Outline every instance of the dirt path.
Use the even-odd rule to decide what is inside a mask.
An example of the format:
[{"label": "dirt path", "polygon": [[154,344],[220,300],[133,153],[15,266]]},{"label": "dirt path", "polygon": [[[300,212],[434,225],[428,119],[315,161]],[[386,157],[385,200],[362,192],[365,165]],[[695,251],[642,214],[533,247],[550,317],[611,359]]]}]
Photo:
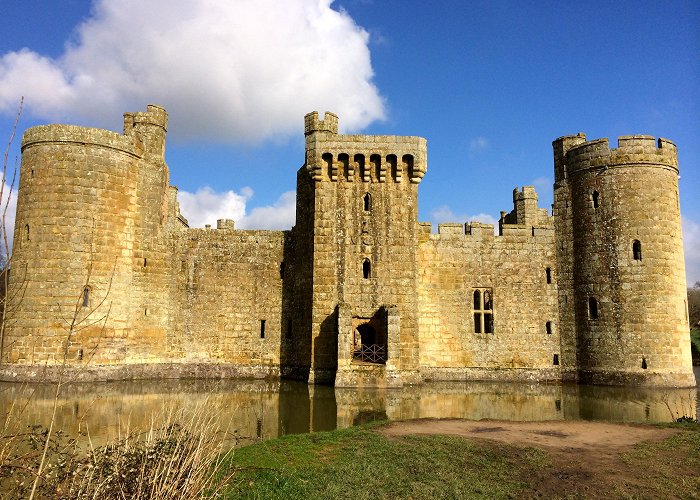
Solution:
[{"label": "dirt path", "polygon": [[[607,498],[623,496],[633,492],[645,491],[649,493],[648,487],[654,488],[654,483],[668,474],[664,471],[639,470],[638,465],[622,459],[621,454],[631,450],[636,443],[661,441],[681,431],[644,425],[630,425],[601,422],[578,421],[517,422],[489,420],[475,421],[446,419],[442,420],[427,419],[391,423],[381,431],[386,435],[393,436],[436,434],[461,436],[469,439],[501,442],[520,447],[535,447],[546,451],[551,459],[551,465],[538,472],[535,477],[522,478],[532,488],[524,494],[533,497],[556,497],[572,495],[587,498]],[[672,462],[682,463],[683,457],[669,457]],[[665,498],[675,498],[673,491],[666,491]]]},{"label": "dirt path", "polygon": [[598,454],[619,453],[642,441],[657,441],[665,439],[678,432],[674,429],[663,429],[650,426],[617,424],[604,422],[574,421],[517,422],[489,420],[475,421],[444,419],[437,420],[429,419],[397,422],[387,426],[383,431],[386,435],[433,434],[454,435],[477,439],[495,440],[517,445],[533,446],[553,451],[576,452],[586,451]]}]

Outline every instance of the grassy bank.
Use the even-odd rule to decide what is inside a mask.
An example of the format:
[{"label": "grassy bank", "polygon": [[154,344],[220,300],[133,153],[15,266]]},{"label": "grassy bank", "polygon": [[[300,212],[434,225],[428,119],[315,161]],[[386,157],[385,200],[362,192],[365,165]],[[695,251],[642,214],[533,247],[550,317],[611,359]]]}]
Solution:
[{"label": "grassy bank", "polygon": [[568,449],[561,454],[530,447],[519,447],[482,440],[472,441],[460,437],[434,436],[386,437],[373,425],[324,433],[288,436],[239,449],[224,465],[224,470],[233,474],[224,493],[228,498],[346,498],[359,499],[382,498],[526,498],[542,496],[552,498],[582,497],[591,498],[700,498],[700,425],[689,424],[677,435],[656,443],[643,443],[614,457],[601,457],[600,461],[576,461],[576,452]]}]

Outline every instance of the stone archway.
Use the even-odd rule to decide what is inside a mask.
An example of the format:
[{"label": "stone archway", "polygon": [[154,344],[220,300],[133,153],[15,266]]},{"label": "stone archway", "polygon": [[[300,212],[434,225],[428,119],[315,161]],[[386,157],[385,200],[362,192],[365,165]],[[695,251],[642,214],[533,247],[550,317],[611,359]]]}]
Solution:
[{"label": "stone archway", "polygon": [[354,331],[353,354],[353,360],[356,361],[368,363],[382,364],[386,363],[387,355],[387,346],[386,339],[381,337],[371,320],[357,325]]}]

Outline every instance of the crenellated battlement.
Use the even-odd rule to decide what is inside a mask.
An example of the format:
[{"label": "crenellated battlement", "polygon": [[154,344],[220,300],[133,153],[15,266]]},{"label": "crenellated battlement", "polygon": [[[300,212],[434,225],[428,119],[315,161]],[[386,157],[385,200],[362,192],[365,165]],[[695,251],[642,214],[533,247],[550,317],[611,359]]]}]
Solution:
[{"label": "crenellated battlement", "polygon": [[[319,120],[317,111],[305,115],[306,153],[306,169],[315,181],[329,180],[336,183],[339,179],[347,181],[374,182],[403,182],[420,183],[427,170],[427,141],[423,138],[414,136],[364,135],[353,135],[337,134],[338,117],[327,111],[324,120]],[[315,132],[326,132],[319,135]]]},{"label": "crenellated battlement", "polygon": [[305,135],[309,135],[318,132],[324,132],[334,134],[338,134],[338,116],[332,112],[326,111],[323,120],[319,120],[319,115],[317,111],[313,111],[313,112],[306,114],[304,118],[305,122]]},{"label": "crenellated battlement", "polygon": [[[675,143],[663,138],[656,139],[652,136],[642,135],[619,136],[617,148],[610,148],[608,139],[604,138],[573,144],[565,151],[567,170],[569,175],[582,170],[626,166],[657,166],[671,168],[678,171],[677,149]],[[557,153],[555,140],[555,158]]]}]

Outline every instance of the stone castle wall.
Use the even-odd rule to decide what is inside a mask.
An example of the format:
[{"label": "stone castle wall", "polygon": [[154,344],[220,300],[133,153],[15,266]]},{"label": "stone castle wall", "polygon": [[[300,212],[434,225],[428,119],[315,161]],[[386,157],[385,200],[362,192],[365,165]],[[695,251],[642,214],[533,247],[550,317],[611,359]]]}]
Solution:
[{"label": "stone castle wall", "polygon": [[[560,344],[558,318],[558,292],[553,220],[537,204],[537,196],[532,187],[527,186],[514,192],[514,211],[502,214],[498,235],[494,235],[494,226],[485,224],[439,224],[437,234],[431,234],[431,224],[423,224],[419,245],[419,301],[421,370],[427,379],[541,379],[561,380]],[[486,293],[491,303],[487,306]]]},{"label": "stone castle wall", "polygon": [[[555,186],[553,214],[540,207],[533,187],[513,191],[513,211],[501,213],[498,234],[487,224],[440,224],[434,235],[429,224],[418,223],[418,186],[427,170],[427,144],[421,137],[342,135],[335,114],[305,116],[306,158],[297,175],[296,226],[290,231],[240,231],[228,220],[219,221],[216,229],[191,229],[180,211],[164,158],[167,114],[156,105],[143,112],[124,114],[124,134],[62,125],[34,127],[24,134],[6,333],[2,345],[0,378],[29,380],[55,376],[64,360],[75,379],[166,377],[288,377],[341,386],[371,385],[398,386],[429,380],[586,380],[595,382],[693,386],[687,323],[675,145],[645,136],[622,137],[618,149],[610,149],[606,140],[587,142],[581,133],[554,141]],[[363,358],[366,347],[383,352],[378,361]]]}]

